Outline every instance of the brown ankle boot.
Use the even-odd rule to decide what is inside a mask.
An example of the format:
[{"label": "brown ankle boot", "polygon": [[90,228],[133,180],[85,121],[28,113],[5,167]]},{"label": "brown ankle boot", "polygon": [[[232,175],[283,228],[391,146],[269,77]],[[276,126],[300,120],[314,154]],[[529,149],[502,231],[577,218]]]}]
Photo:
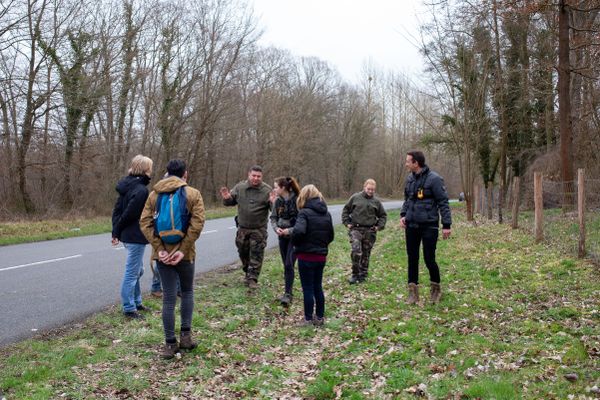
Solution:
[{"label": "brown ankle boot", "polygon": [[418,303],[419,299],[418,285],[414,283],[409,283],[408,285],[408,289],[409,295],[407,300],[407,304],[411,305],[416,304]]},{"label": "brown ankle boot", "polygon": [[438,304],[441,298],[441,287],[440,283],[431,282],[430,289],[431,303],[434,304]]},{"label": "brown ankle boot", "polygon": [[177,343],[177,342],[173,343],[165,343],[165,344],[162,351],[161,352],[161,357],[165,359],[170,359],[174,357],[178,352],[179,354],[179,347]]},{"label": "brown ankle boot", "polygon": [[180,346],[178,346],[182,349],[191,350],[197,347],[197,343],[193,341],[191,333],[191,331],[182,331],[180,335]]}]

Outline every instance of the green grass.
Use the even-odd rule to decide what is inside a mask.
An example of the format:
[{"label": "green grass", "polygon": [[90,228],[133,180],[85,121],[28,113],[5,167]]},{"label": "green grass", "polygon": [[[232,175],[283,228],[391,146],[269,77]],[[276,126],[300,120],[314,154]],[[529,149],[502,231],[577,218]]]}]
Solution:
[{"label": "green grass", "polygon": [[[95,217],[93,218],[82,218],[59,220],[7,222],[0,223],[0,246],[49,240],[105,233],[111,232],[112,226],[110,217]],[[213,219],[225,217],[233,217],[236,213],[236,208],[231,208],[220,207],[206,210],[206,219]]]},{"label": "green grass", "polygon": [[[159,301],[149,298],[145,300],[153,311],[146,321],[125,321],[116,307],[70,329],[0,349],[0,391],[8,398],[214,398],[411,399],[419,395],[436,399],[536,399],[595,398],[589,388],[600,384],[599,354],[600,342],[600,294],[597,268],[543,244],[534,244],[528,232],[480,220],[477,227],[465,221],[460,207],[456,207],[452,239],[438,243],[438,260],[442,273],[444,299],[437,307],[426,303],[428,278],[425,268],[421,272],[422,302],[416,307],[406,306],[406,262],[403,233],[397,226],[398,212],[392,213],[388,229],[380,233],[372,255],[370,276],[367,283],[352,287],[346,283],[349,273],[349,245],[345,230],[338,227],[325,272],[326,322],[325,329],[301,328],[295,325],[302,315],[301,294],[297,280],[291,310],[283,311],[275,300],[283,287],[283,270],[276,252],[267,255],[256,294],[248,294],[242,284],[242,272],[234,265],[203,275],[197,282],[196,305],[193,326],[200,347],[173,361],[162,361],[157,354],[163,340]],[[575,372],[579,378],[572,383],[563,376]]]}]

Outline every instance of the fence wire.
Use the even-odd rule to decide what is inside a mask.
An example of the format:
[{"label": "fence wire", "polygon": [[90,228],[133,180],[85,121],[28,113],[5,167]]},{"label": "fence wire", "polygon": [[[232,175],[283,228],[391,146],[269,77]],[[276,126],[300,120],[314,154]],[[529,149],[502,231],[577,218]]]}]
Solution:
[{"label": "fence wire", "polygon": [[[544,179],[542,185],[543,221],[543,230],[544,242],[562,252],[576,257],[579,253],[580,239],[580,228],[578,210],[578,183],[574,181],[565,182],[561,181],[552,181]],[[584,183],[585,203],[584,219],[585,223],[585,243],[586,257],[600,265],[600,179],[585,179]],[[533,236],[535,232],[534,187],[533,181],[527,181],[521,187],[521,200],[519,209],[518,220],[519,227],[530,231]],[[507,208],[507,223],[511,218],[511,208]]]}]

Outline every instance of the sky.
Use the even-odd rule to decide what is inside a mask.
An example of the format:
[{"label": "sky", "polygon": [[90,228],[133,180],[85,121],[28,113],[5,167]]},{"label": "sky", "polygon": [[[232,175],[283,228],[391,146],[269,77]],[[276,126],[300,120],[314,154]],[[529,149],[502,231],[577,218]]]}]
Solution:
[{"label": "sky", "polygon": [[418,35],[418,11],[422,0],[249,0],[264,32],[259,43],[287,49],[295,56],[314,56],[326,61],[338,70],[344,79],[357,83],[360,79],[365,63],[370,63],[386,71],[392,70],[414,76],[422,72],[423,62],[415,46],[411,44]]}]

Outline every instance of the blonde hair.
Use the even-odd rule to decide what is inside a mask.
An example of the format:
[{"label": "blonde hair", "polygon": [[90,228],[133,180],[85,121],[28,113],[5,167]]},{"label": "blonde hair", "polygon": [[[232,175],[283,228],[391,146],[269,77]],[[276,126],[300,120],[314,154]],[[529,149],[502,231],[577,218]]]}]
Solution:
[{"label": "blonde hair", "polygon": [[148,157],[139,154],[134,157],[131,162],[130,167],[128,171],[129,175],[135,175],[133,176],[141,175],[145,175],[150,176],[152,172],[153,165],[153,161]]},{"label": "blonde hair", "polygon": [[364,182],[363,188],[370,184],[374,185],[375,187],[376,185],[376,181],[373,179],[370,178],[368,179]]},{"label": "blonde hair", "polygon": [[297,205],[298,209],[303,209],[308,199],[317,198],[317,197],[323,201],[324,199],[321,193],[312,183],[303,187],[300,191],[297,201]]}]

